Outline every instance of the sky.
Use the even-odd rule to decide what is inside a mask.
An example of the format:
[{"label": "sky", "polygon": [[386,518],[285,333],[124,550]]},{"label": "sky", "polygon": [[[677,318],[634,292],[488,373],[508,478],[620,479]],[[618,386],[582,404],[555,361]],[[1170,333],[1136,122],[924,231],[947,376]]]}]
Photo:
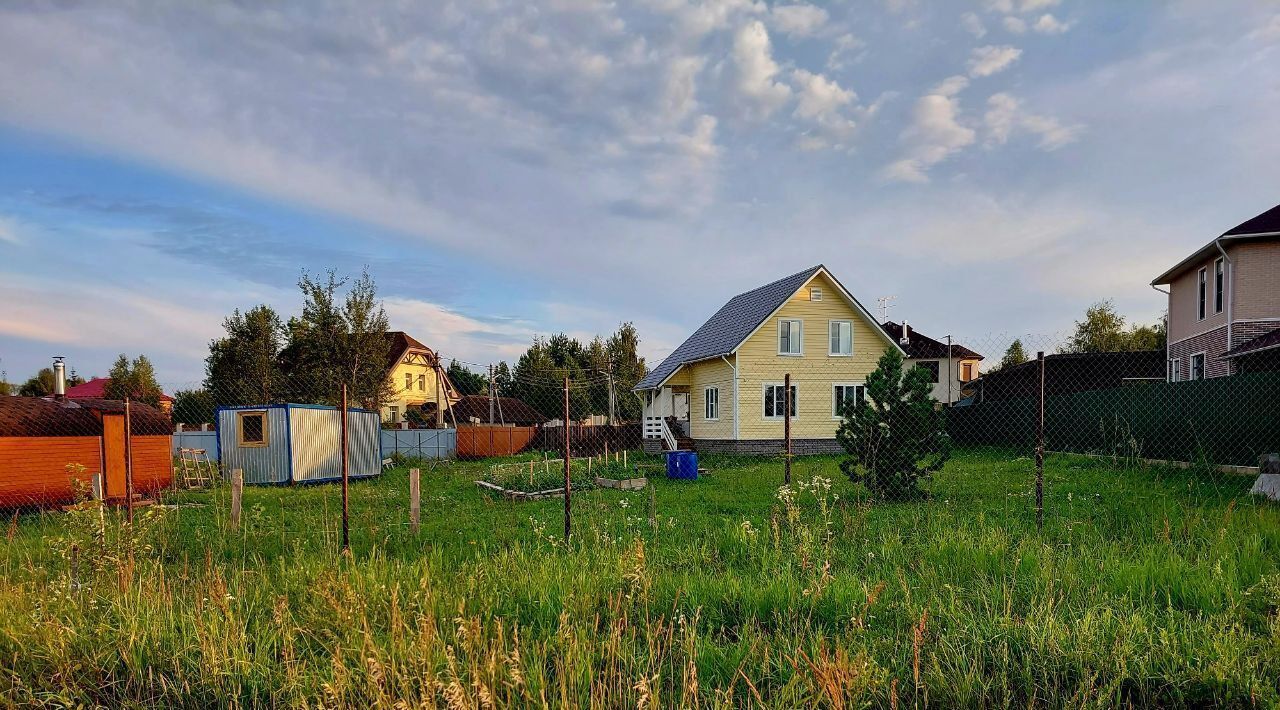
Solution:
[{"label": "sky", "polygon": [[267,302],[288,316],[301,306],[295,282],[303,271],[371,272],[392,322],[448,357],[481,364],[515,358],[535,335],[563,331],[584,339],[634,321],[653,365],[733,295],[822,262],[872,311],[880,296],[896,296],[889,316],[936,338],[948,334],[997,360],[1008,337],[1061,334],[1094,302],[1109,297],[1132,322],[1154,322],[1166,305],[1149,280],[1216,235],[1280,201],[1280,4],[1273,2],[1072,2],[1068,0],[883,1],[807,3],[559,0],[398,3],[282,0],[269,3],[11,2],[0,5],[0,369],[18,383],[60,354],[82,375],[104,374],[117,353],[149,355],[163,384],[199,381],[208,344],[229,312]]}]

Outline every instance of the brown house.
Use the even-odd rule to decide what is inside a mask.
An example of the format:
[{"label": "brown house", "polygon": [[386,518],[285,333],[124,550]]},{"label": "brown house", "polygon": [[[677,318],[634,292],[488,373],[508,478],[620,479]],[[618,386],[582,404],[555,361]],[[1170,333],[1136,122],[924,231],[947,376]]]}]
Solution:
[{"label": "brown house", "polygon": [[1223,376],[1258,368],[1275,360],[1273,350],[1280,347],[1280,231],[1280,204],[1225,232],[1153,280],[1152,287],[1168,286],[1168,308],[1167,378],[1171,381]]}]

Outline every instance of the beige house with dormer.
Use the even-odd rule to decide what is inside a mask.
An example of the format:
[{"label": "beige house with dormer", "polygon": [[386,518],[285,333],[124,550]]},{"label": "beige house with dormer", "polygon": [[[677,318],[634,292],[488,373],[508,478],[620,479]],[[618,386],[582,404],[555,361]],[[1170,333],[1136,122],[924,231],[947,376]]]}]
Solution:
[{"label": "beige house with dormer", "polygon": [[[457,402],[460,396],[449,381],[436,353],[425,345],[402,331],[389,331],[386,336],[388,341],[387,358],[388,375],[393,393],[391,399],[382,406],[382,418],[385,423],[400,424],[410,409],[429,404],[437,405],[432,410],[441,414],[433,423],[439,426],[452,425],[452,420],[443,414],[451,406]],[[443,401],[448,403],[443,407],[439,406]]]}]

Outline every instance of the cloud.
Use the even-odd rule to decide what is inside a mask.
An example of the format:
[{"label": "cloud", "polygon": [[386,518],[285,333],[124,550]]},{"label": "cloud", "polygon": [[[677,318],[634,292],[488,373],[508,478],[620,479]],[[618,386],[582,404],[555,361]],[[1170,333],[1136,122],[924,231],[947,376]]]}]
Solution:
[{"label": "cloud", "polygon": [[865,42],[849,32],[838,37],[834,43],[834,46],[826,61],[826,67],[833,71],[841,69],[846,65],[846,56],[865,47]]},{"label": "cloud", "polygon": [[1252,31],[1247,35],[1249,39],[1265,42],[1275,42],[1280,41],[1280,14],[1276,14],[1263,24]]},{"label": "cloud", "polygon": [[970,75],[974,77],[985,77],[1001,72],[1010,66],[1021,56],[1022,50],[1012,46],[1006,45],[999,46],[989,45],[976,48],[972,51],[968,66]]},{"label": "cloud", "polygon": [[1078,125],[1067,126],[1062,124],[1055,118],[1029,113],[1023,110],[1021,101],[1007,93],[996,93],[989,98],[984,119],[986,134],[985,144],[989,146],[1005,144],[1015,132],[1020,130],[1038,136],[1038,147],[1047,151],[1053,151],[1075,141],[1083,128]]},{"label": "cloud", "polygon": [[805,37],[813,35],[823,28],[829,18],[828,12],[824,9],[805,3],[798,3],[786,5],[775,5],[771,11],[771,24],[779,31],[789,36],[800,37]]},{"label": "cloud", "polygon": [[766,118],[790,98],[791,91],[788,86],[775,80],[780,70],[772,56],[770,40],[765,25],[756,19],[741,27],[735,35],[731,54],[735,69],[735,88],[741,102],[746,104],[755,118]]},{"label": "cloud", "polygon": [[20,245],[22,242],[18,236],[18,229],[15,221],[0,215],[0,242],[16,245]]},{"label": "cloud", "polygon": [[647,4],[654,9],[674,17],[676,26],[682,34],[694,38],[699,38],[711,33],[730,27],[736,18],[746,15],[762,14],[766,9],[764,3],[750,0],[708,0],[704,2],[688,2],[684,0],[648,0]]},{"label": "cloud", "polygon": [[795,85],[798,101],[793,115],[816,123],[823,137],[807,136],[802,139],[801,147],[810,150],[826,147],[828,140],[836,142],[849,138],[857,124],[842,113],[842,109],[851,105],[857,98],[855,91],[843,88],[832,79],[800,69],[793,71],[792,78]]},{"label": "cloud", "polygon": [[1071,27],[1071,23],[1063,22],[1054,17],[1052,14],[1047,13],[1040,16],[1032,26],[1032,29],[1041,34],[1061,34],[1067,32]]},{"label": "cloud", "polygon": [[980,18],[974,12],[966,12],[961,17],[961,27],[971,34],[976,38],[981,39],[986,35],[987,31]]},{"label": "cloud", "polygon": [[482,364],[503,359],[515,359],[527,347],[536,331],[530,322],[524,320],[475,318],[438,304],[422,300],[403,298],[388,298],[383,302],[389,318],[395,328],[412,333],[414,337],[428,344],[443,357]]},{"label": "cloud", "polygon": [[1005,30],[1013,34],[1024,34],[1027,30],[1027,23],[1022,19],[1015,16],[1007,16],[1002,19],[1002,24]]},{"label": "cloud", "polygon": [[1033,12],[1053,7],[1059,4],[1060,0],[1021,0],[1019,6],[1019,10],[1024,13]]},{"label": "cloud", "polygon": [[975,141],[976,134],[974,130],[959,123],[957,115],[959,111],[957,93],[963,88],[955,77],[945,81],[932,93],[920,97],[913,108],[911,125],[901,133],[900,139],[907,147],[905,156],[885,167],[881,173],[883,178],[893,181],[920,183],[928,182],[928,170]]}]

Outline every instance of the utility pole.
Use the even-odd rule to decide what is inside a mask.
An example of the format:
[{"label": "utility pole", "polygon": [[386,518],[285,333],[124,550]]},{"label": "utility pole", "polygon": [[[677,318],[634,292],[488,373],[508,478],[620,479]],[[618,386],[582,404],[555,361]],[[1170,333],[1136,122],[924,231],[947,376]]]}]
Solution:
[{"label": "utility pole", "polygon": [[608,399],[609,421],[609,426],[616,426],[616,397],[614,385],[613,370],[613,363],[610,358],[608,365],[608,369],[607,373],[608,379]]},{"label": "utility pole", "polygon": [[949,333],[947,336],[947,351],[948,355],[947,360],[947,405],[950,406],[952,402],[952,382],[953,378],[952,365],[952,337]]}]

